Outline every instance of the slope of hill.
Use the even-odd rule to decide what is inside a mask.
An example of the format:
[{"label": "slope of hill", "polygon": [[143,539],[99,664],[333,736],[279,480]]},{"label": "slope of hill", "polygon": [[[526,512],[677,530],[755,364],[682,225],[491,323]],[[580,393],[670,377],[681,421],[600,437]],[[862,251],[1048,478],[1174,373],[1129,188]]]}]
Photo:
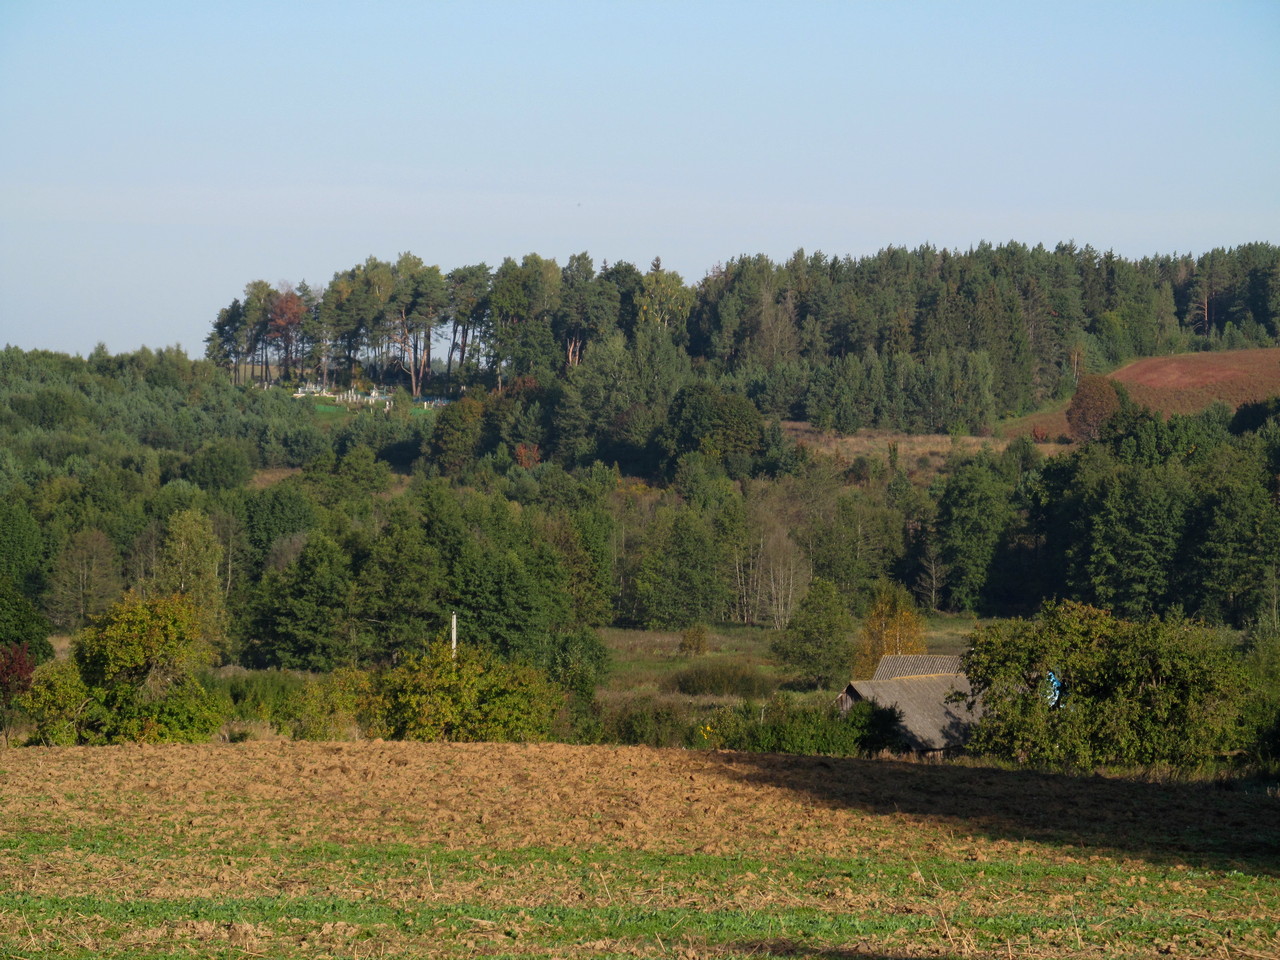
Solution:
[{"label": "slope of hill", "polygon": [[[1124,385],[1136,402],[1167,415],[1195,413],[1219,401],[1233,409],[1280,394],[1280,347],[1141,358],[1107,376]],[[863,430],[849,437],[818,430],[805,422],[788,422],[783,425],[788,436],[815,449],[851,461],[859,455],[884,457],[890,444],[895,444],[907,469],[936,468],[954,448],[975,451],[985,445],[998,452],[1014,437],[1032,435],[1038,428],[1051,442],[1040,446],[1044,455],[1053,455],[1065,448],[1056,442],[1067,435],[1066,401],[1001,424],[992,438],[902,434],[883,430]]]},{"label": "slope of hill", "polygon": [[[1196,413],[1219,401],[1233,409],[1280,394],[1280,347],[1217,352],[1191,353],[1137,360],[1109,374],[1110,378],[1124,385],[1135,402],[1167,415]],[[1048,437],[1056,439],[1067,434],[1066,402],[1002,424],[997,433],[1006,438],[1032,434],[1037,427]]]},{"label": "slope of hill", "polygon": [[1124,384],[1135,401],[1166,414],[1197,412],[1219,401],[1234,409],[1245,403],[1260,401],[1280,393],[1280,348],[1271,348],[1180,355],[1139,360],[1110,374],[1113,380]]}]

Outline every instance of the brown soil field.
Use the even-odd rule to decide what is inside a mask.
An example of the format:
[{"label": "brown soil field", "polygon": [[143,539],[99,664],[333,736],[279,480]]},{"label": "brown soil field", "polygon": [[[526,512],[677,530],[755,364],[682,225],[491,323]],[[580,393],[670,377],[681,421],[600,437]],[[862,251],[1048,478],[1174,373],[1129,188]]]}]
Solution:
[{"label": "brown soil field", "polygon": [[[1129,781],[1069,777],[953,764],[609,746],[386,742],[320,744],[282,741],[267,743],[12,749],[2,755],[6,780],[0,803],[7,825],[24,820],[32,797],[52,797],[42,830],[126,823],[145,811],[146,820],[180,834],[212,832],[285,844],[318,837],[341,843],[410,837],[417,843],[462,847],[482,843],[502,847],[579,845],[606,842],[635,850],[714,853],[749,846],[757,852],[848,854],[860,835],[867,843],[902,826],[976,831],[996,840],[1056,839],[1153,856],[1186,848],[1184,831],[1208,832],[1194,848],[1244,867],[1257,857],[1280,855],[1274,819],[1263,848],[1248,809],[1255,798],[1176,790],[1158,802],[1150,785]],[[205,886],[210,879],[179,875],[170,882],[185,889]]]},{"label": "brown soil field", "polygon": [[[1243,350],[1199,353],[1140,359],[1107,375],[1125,385],[1134,401],[1166,415],[1196,413],[1219,401],[1232,408],[1280,395],[1280,347]],[[791,439],[805,443],[809,448],[850,461],[859,454],[886,459],[889,442],[897,443],[902,464],[910,471],[936,469],[954,448],[971,453],[985,446],[999,453],[1013,437],[1031,436],[1038,427],[1050,441],[1037,446],[1046,457],[1070,448],[1070,444],[1057,442],[1068,434],[1064,402],[1056,408],[1043,410],[1001,424],[994,437],[952,437],[944,435],[910,435],[878,430],[864,430],[850,436],[825,433],[804,422],[785,422],[784,431]]]},{"label": "brown soil field", "polygon": [[[34,927],[25,912],[0,910],[0,957],[59,956],[60,936],[90,957],[108,934],[114,943],[205,945],[218,956],[419,956],[456,955],[920,957],[1033,956],[1139,956],[1108,927],[1133,923],[1133,911],[1191,883],[1215,885],[1207,870],[1257,884],[1232,921],[1253,932],[1231,944],[1209,931],[1196,940],[1215,956],[1260,957],[1280,952],[1280,812],[1275,798],[1188,785],[1069,777],[949,764],[563,745],[371,743],[250,743],[226,745],[11,749],[0,753],[0,887],[12,897],[57,898],[74,891],[138,903],[194,898],[225,904],[256,898],[281,898],[282,924],[110,922],[83,905],[57,929]],[[623,902],[658,911],[818,912],[846,916],[915,915],[928,929],[908,941],[813,948],[782,940],[725,946],[671,934],[642,941],[613,938],[547,948],[517,939],[546,929],[530,918],[523,933],[477,917],[481,909],[617,908]],[[289,898],[322,895],[345,902],[379,904],[407,918],[429,908],[458,907],[466,930],[388,926],[374,943],[352,944],[351,923],[289,920]],[[1072,918],[1040,939],[989,949],[964,930],[961,916],[1016,917],[1042,910],[1046,903],[1074,904]],[[698,858],[729,871],[729,877],[645,875],[634,857]],[[355,854],[372,849],[390,850],[374,873],[360,872]],[[887,898],[881,872],[896,870],[910,889]],[[439,851],[467,851],[477,858],[467,869],[441,860]],[[967,879],[943,882],[934,875],[952,863]],[[503,852],[544,851],[531,859],[503,862]],[[1097,904],[1079,898],[1090,883],[1101,891]],[[299,851],[327,849],[324,867]],[[817,864],[816,874],[797,875],[802,863]]]},{"label": "brown soil field", "polygon": [[1111,378],[1125,385],[1135,401],[1165,413],[1193,413],[1220,401],[1233,409],[1245,403],[1260,401],[1280,394],[1280,348],[1269,348],[1179,355],[1139,360],[1112,373]]}]

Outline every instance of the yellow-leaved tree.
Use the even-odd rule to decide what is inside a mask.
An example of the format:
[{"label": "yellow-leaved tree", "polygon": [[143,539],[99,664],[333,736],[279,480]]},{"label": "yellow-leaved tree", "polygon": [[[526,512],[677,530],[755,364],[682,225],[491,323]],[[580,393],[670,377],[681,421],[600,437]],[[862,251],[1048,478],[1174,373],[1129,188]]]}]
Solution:
[{"label": "yellow-leaved tree", "polygon": [[927,653],[924,637],[924,620],[916,610],[907,588],[895,582],[882,580],[876,585],[871,604],[864,619],[855,647],[853,679],[868,679],[873,675],[882,655],[916,655]]}]

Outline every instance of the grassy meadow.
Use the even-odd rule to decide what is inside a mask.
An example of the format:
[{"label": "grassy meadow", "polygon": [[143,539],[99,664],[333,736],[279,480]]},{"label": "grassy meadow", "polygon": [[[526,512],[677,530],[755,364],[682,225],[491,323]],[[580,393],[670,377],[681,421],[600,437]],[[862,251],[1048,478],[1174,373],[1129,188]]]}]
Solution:
[{"label": "grassy meadow", "polygon": [[[770,644],[777,634],[770,628],[720,624],[707,629],[703,652],[691,655],[681,652],[681,632],[612,628],[604,628],[600,632],[611,654],[611,668],[602,694],[619,694],[627,692],[660,693],[675,675],[695,663],[733,665],[756,671],[781,686],[787,679],[787,672],[774,663],[769,651]],[[963,654],[968,648],[968,637],[978,622],[972,614],[935,613],[926,616],[925,642],[929,652],[935,654]]]}]

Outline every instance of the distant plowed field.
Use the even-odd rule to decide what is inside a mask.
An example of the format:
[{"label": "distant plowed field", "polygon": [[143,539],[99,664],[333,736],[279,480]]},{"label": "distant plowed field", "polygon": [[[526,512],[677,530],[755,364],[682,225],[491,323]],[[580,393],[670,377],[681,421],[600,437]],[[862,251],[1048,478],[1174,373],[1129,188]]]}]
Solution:
[{"label": "distant plowed field", "polygon": [[548,957],[1153,957],[1157,955],[1255,957],[1280,956],[1280,800],[1193,784],[1163,785],[945,765],[605,747],[376,743],[9,749],[0,753],[0,957]]},{"label": "distant plowed field", "polygon": [[[1107,376],[1123,384],[1136,402],[1167,415],[1196,413],[1219,401],[1232,408],[1280,395],[1280,347],[1147,358],[1133,362]],[[783,424],[788,436],[813,448],[851,460],[859,455],[884,457],[890,442],[897,445],[901,461],[909,468],[935,469],[954,448],[972,451],[985,445],[998,452],[1015,436],[1033,436],[1037,429],[1052,442],[1039,444],[1041,452],[1049,457],[1069,447],[1055,442],[1069,433],[1065,413],[1066,403],[1003,423],[995,438],[912,435],[865,429],[852,436],[824,433],[801,421]]]},{"label": "distant plowed field", "polygon": [[[1245,403],[1261,401],[1280,394],[1280,348],[1269,348],[1179,355],[1138,360],[1110,374],[1110,378],[1124,384],[1134,401],[1166,415],[1196,413],[1219,401],[1234,409]],[[1002,433],[1006,436],[1031,435],[1036,427],[1053,439],[1068,432],[1064,403],[1060,409],[1035,413],[1005,425]]]},{"label": "distant plowed field", "polygon": [[1135,401],[1165,413],[1192,413],[1203,409],[1218,400],[1234,408],[1244,403],[1260,401],[1280,394],[1280,348],[1270,348],[1180,355],[1139,360],[1111,374],[1112,379],[1125,384]]}]

